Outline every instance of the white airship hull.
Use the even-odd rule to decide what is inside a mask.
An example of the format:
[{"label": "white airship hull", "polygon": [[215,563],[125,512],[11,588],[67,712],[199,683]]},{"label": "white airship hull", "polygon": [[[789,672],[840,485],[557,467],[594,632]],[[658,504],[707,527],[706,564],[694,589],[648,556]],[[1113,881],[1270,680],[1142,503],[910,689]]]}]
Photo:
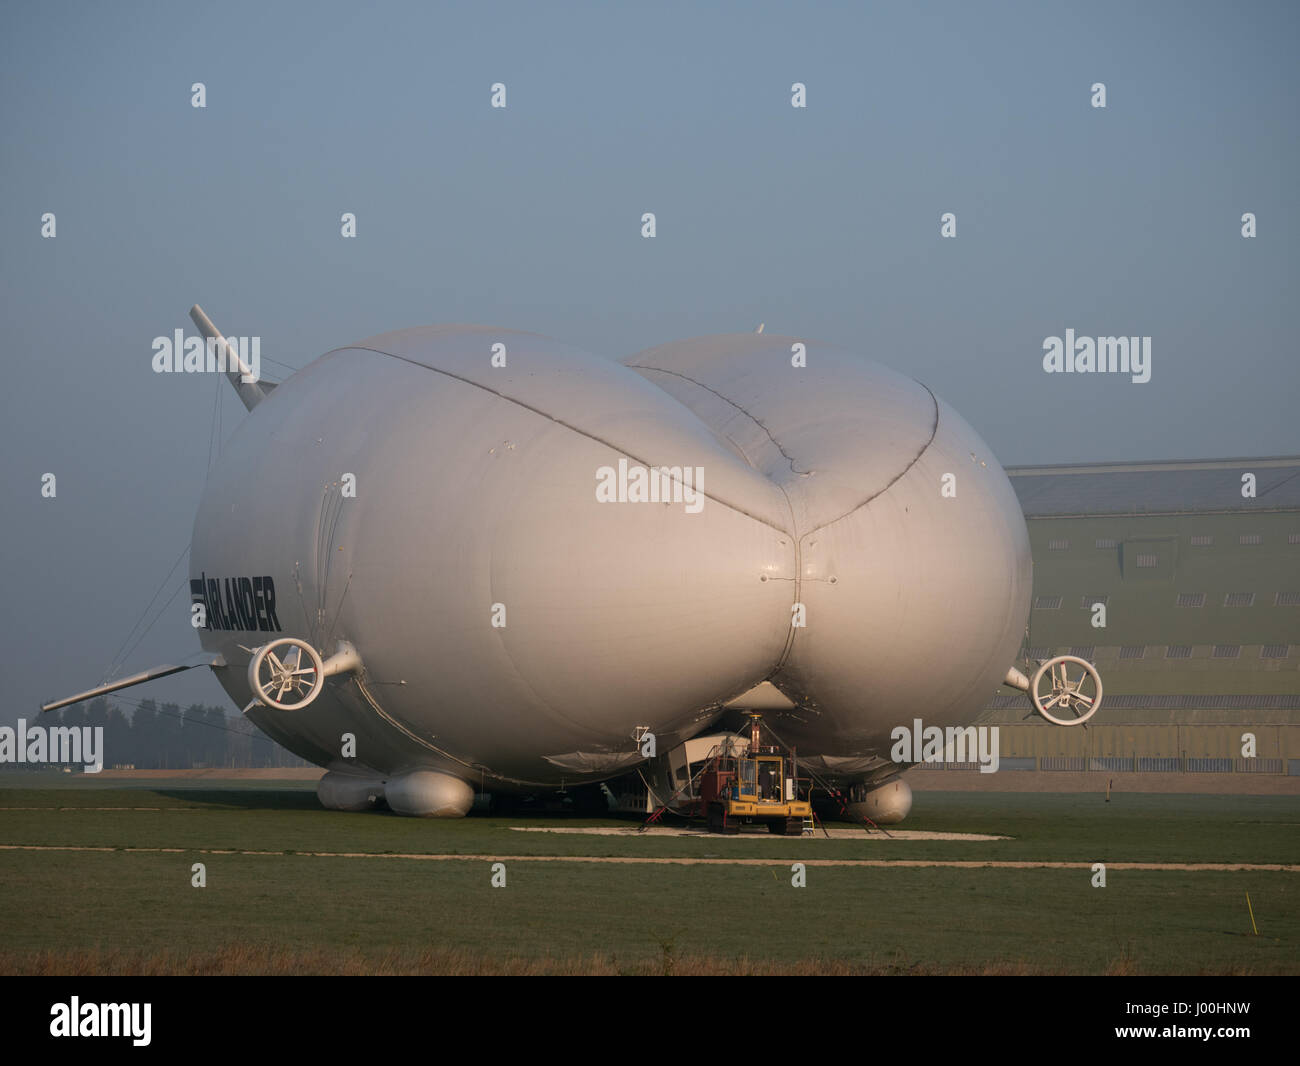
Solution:
[{"label": "white airship hull", "polygon": [[[253,700],[245,670],[251,649],[283,636],[301,637],[327,656],[340,640],[355,646],[363,668],[330,678],[312,704],[291,712],[255,704],[248,713],[267,734],[306,759],[364,782],[438,772],[477,789],[530,788],[606,778],[642,761],[636,738],[650,729],[661,749],[682,742],[717,721],[724,703],[768,679],[796,705],[770,714],[773,726],[807,758],[880,768],[896,724],[968,724],[1005,676],[1024,632],[1030,591],[1029,547],[1020,507],[1001,468],[970,427],[922,386],[875,364],[810,342],[807,367],[791,366],[791,338],[746,334],[681,342],[613,363],[536,336],[480,327],[440,327],[389,334],[329,353],[279,386],[249,413],[206,485],[191,546],[191,597],[210,613],[201,645],[226,662],[215,673],[241,707]],[[636,472],[666,469],[658,500],[641,502]],[[493,344],[506,345],[507,367],[492,366]]]}]

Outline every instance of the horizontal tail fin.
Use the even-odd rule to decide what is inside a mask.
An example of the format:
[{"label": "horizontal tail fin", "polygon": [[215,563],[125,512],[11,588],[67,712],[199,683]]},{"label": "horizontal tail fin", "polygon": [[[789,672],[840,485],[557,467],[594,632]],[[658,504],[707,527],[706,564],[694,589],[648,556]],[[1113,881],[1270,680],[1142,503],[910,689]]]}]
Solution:
[{"label": "horizontal tail fin", "polygon": [[187,658],[182,665],[167,665],[155,667],[124,679],[104,684],[70,697],[44,704],[40,707],[42,712],[47,712],[90,699],[125,688],[201,666],[225,666],[224,657],[219,654],[200,652]]}]

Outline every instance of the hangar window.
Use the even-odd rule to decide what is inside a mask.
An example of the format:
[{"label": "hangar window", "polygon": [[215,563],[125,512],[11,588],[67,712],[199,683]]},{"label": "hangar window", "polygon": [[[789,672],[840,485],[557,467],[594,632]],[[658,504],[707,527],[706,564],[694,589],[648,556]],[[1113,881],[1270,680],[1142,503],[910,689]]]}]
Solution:
[{"label": "hangar window", "polygon": [[1048,544],[1048,550],[1053,551],[1065,551],[1069,549],[1071,542],[1067,539],[1051,539]]},{"label": "hangar window", "polygon": [[1118,541],[1113,538],[1099,538],[1095,540],[1095,549],[1115,549],[1118,545]]},{"label": "hangar window", "polygon": [[1261,534],[1255,533],[1253,534],[1243,534],[1239,536],[1238,541],[1239,545],[1259,545],[1262,541]]},{"label": "hangar window", "polygon": [[1108,595],[1085,595],[1081,597],[1080,604],[1081,609],[1091,609],[1093,605],[1099,603],[1105,605],[1108,603]]},{"label": "hangar window", "polygon": [[1275,606],[1300,606],[1300,592],[1289,592],[1278,592],[1275,597]]},{"label": "hangar window", "polygon": [[1262,645],[1260,657],[1264,659],[1283,659],[1288,657],[1289,649],[1289,645],[1285,644],[1279,644],[1275,645]]},{"label": "hangar window", "polygon": [[1211,535],[1198,535],[1190,537],[1190,545],[1195,546],[1206,547],[1214,545],[1214,537]]},{"label": "hangar window", "polygon": [[1166,658],[1172,659],[1191,658],[1192,646],[1188,645],[1173,645],[1166,648]]},{"label": "hangar window", "polygon": [[1225,594],[1224,607],[1248,607],[1253,605],[1254,597],[1254,593],[1237,592]]},{"label": "hangar window", "polygon": [[1177,597],[1176,606],[1182,608],[1196,608],[1203,607],[1205,602],[1205,593],[1179,593]]},{"label": "hangar window", "polygon": [[1288,545],[1300,545],[1300,532],[1288,533]]},{"label": "hangar window", "polygon": [[1135,564],[1137,568],[1154,568],[1158,567],[1158,555],[1151,553],[1139,553],[1136,557]]},{"label": "hangar window", "polygon": [[1072,646],[1068,654],[1081,658],[1087,659],[1091,661],[1095,652],[1095,646]]},{"label": "hangar window", "polygon": [[1240,653],[1240,646],[1234,645],[1214,645],[1212,654],[1214,658],[1238,658]]},{"label": "hangar window", "polygon": [[1060,609],[1062,602],[1062,596],[1040,596],[1036,598],[1034,605],[1036,609],[1051,610]]},{"label": "hangar window", "polygon": [[1145,646],[1121,646],[1119,659],[1143,659],[1145,656]]}]

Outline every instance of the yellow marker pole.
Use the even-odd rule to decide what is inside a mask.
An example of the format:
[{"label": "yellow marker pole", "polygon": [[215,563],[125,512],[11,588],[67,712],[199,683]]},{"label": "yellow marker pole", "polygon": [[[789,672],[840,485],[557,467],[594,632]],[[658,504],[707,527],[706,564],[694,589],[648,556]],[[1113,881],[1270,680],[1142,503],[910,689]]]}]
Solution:
[{"label": "yellow marker pole", "polygon": [[1254,933],[1257,937],[1258,932],[1253,914],[1253,908],[1251,904],[1248,892],[1247,891],[1246,896]]}]

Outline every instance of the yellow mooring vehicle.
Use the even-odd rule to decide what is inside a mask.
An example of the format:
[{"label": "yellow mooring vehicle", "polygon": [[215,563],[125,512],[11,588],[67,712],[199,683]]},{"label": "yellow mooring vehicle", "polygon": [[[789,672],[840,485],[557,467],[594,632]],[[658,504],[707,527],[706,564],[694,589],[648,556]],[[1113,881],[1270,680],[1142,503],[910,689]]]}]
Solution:
[{"label": "yellow mooring vehicle", "polygon": [[742,823],[765,823],[770,833],[798,836],[813,825],[811,805],[806,798],[800,799],[797,762],[794,750],[761,743],[761,715],[750,715],[750,742],[747,751],[729,740],[712,757],[700,775],[699,800],[710,832],[737,833]]}]

